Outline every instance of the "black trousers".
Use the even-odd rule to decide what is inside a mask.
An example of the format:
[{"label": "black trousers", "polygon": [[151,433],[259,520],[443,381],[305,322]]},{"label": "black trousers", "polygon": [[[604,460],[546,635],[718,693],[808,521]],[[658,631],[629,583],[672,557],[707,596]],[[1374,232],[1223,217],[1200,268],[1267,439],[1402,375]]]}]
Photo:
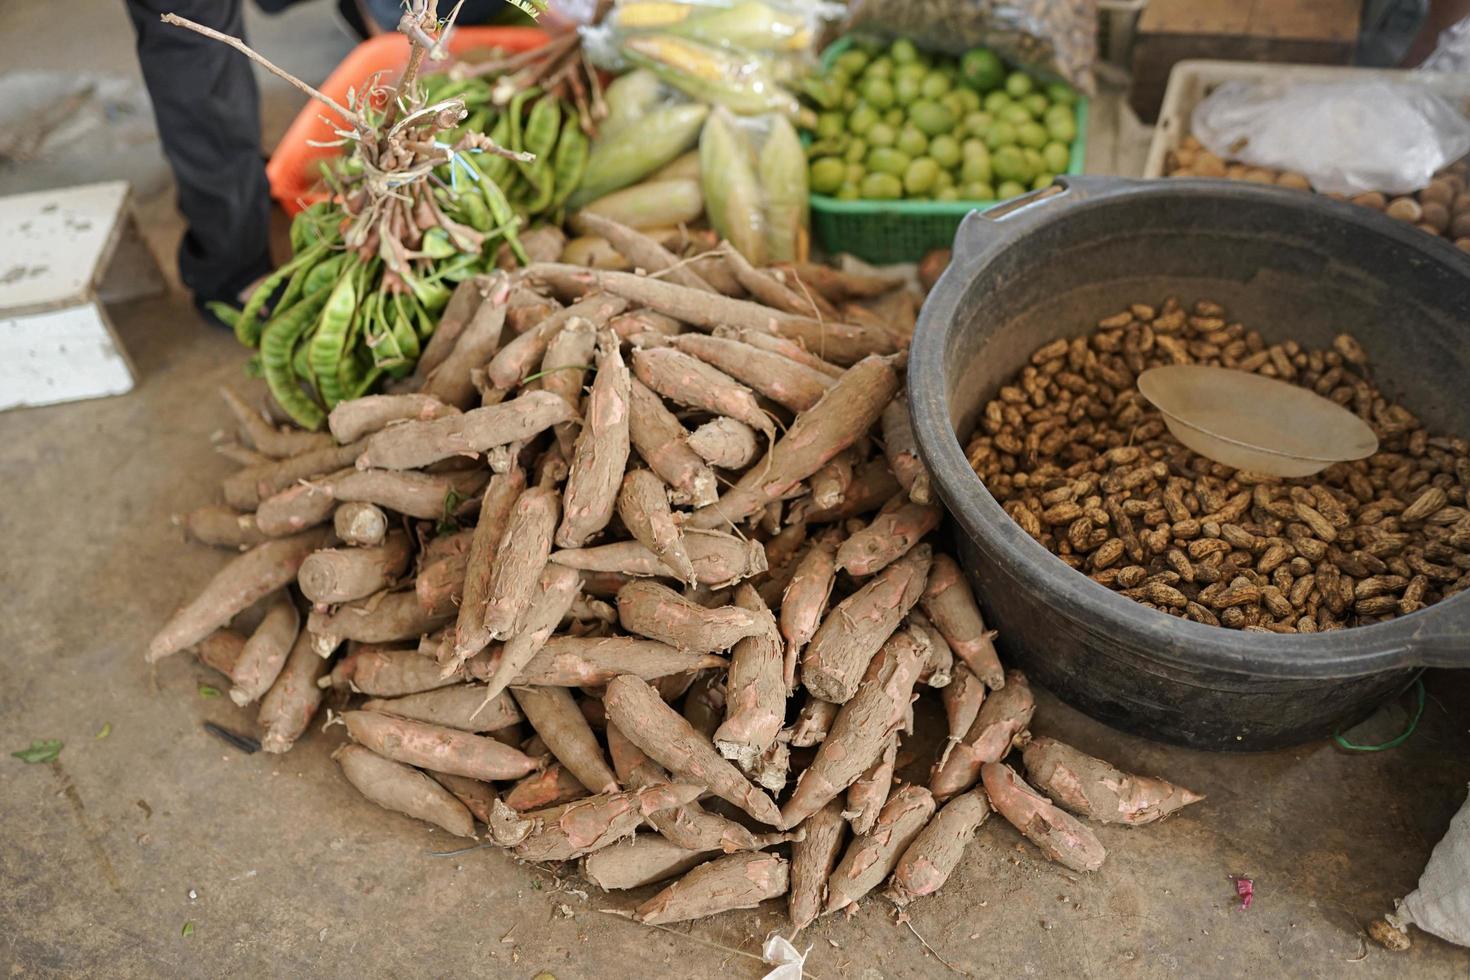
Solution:
[{"label": "black trousers", "polygon": [[138,54],[166,157],[176,178],[178,206],[188,225],[178,256],[181,277],[198,304],[210,300],[234,301],[236,293],[270,269],[269,238],[270,202],[261,149],[259,95],[249,60],[237,51],[186,29],[161,23],[160,15],[170,11],[233,36],[244,37],[243,0],[125,0],[137,35]]}]

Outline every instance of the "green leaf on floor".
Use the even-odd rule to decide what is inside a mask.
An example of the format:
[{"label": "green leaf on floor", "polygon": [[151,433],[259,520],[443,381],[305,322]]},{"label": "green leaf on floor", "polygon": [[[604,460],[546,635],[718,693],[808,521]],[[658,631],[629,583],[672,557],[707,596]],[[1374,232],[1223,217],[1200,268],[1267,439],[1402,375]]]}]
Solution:
[{"label": "green leaf on floor", "polygon": [[95,740],[102,740],[111,735],[112,727],[110,722],[104,722],[104,724],[94,737]]},{"label": "green leaf on floor", "polygon": [[217,698],[221,696],[221,691],[217,688],[210,685],[200,684],[198,688],[198,692],[202,698]]},{"label": "green leaf on floor", "polygon": [[33,764],[49,762],[55,760],[63,747],[63,741],[56,739],[48,740],[34,740],[29,748],[11,753],[12,756],[28,764]]},{"label": "green leaf on floor", "polygon": [[194,923],[191,921],[187,921],[182,925],[181,935],[188,938],[194,931]]}]

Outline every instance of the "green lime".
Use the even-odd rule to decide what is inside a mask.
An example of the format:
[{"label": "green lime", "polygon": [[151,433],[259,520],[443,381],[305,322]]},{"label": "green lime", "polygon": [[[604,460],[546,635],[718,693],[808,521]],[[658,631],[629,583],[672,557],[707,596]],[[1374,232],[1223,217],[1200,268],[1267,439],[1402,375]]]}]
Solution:
[{"label": "green lime", "polygon": [[983,111],[975,111],[967,114],[964,119],[964,129],[967,134],[974,137],[984,138],[994,121],[994,117],[991,113]]},{"label": "green lime", "polygon": [[928,153],[942,168],[951,169],[958,165],[963,157],[960,144],[952,135],[942,134],[929,141],[928,148]]},{"label": "green lime", "polygon": [[1040,93],[1032,92],[1019,101],[1033,117],[1041,118],[1050,106],[1049,100]]},{"label": "green lime", "polygon": [[1036,171],[1031,165],[1020,148],[1012,145],[997,149],[992,158],[993,173],[1002,180],[1026,183],[1034,178]]},{"label": "green lime", "polygon": [[885,173],[900,176],[904,174],[911,160],[910,155],[898,149],[889,147],[875,147],[869,154],[865,164],[870,172]]},{"label": "green lime", "polygon": [[898,128],[905,122],[905,113],[903,107],[895,106],[885,111],[883,117],[883,122],[891,127]]},{"label": "green lime", "polygon": [[979,182],[988,183],[993,179],[992,163],[990,156],[972,156],[965,159],[962,164],[960,172],[960,178],[962,182],[967,184]]},{"label": "green lime", "polygon": [[1034,122],[1032,115],[1026,108],[1018,103],[1012,103],[1002,108],[998,114],[998,118],[1018,127],[1024,124]]},{"label": "green lime", "polygon": [[976,138],[970,138],[963,141],[961,145],[963,158],[967,160],[977,156],[985,158],[988,162],[990,156],[989,151],[983,140]]},{"label": "green lime", "polygon": [[1004,200],[1020,196],[1026,192],[1026,186],[1016,181],[1003,181],[996,189],[995,199],[1000,200]]},{"label": "green lime", "polygon": [[897,132],[894,127],[884,122],[880,122],[871,126],[865,135],[868,143],[875,147],[890,147],[895,144],[897,137]]},{"label": "green lime", "polygon": [[1021,145],[1032,148],[1039,149],[1049,143],[1049,135],[1046,129],[1039,123],[1031,121],[1017,127],[1017,138]]},{"label": "green lime", "polygon": [[893,78],[895,82],[905,78],[921,85],[929,73],[927,67],[918,63],[899,64],[895,69]]},{"label": "green lime", "polygon": [[895,63],[901,64],[914,62],[919,58],[919,54],[912,41],[905,38],[899,38],[893,42],[889,49],[889,54]]},{"label": "green lime", "polygon": [[846,165],[837,157],[822,157],[811,164],[809,176],[811,191],[821,194],[832,194],[840,187],[846,175]]},{"label": "green lime", "polygon": [[923,97],[930,99],[936,99],[952,90],[952,81],[941,72],[931,71],[923,78],[922,87]]},{"label": "green lime", "polygon": [[862,195],[859,185],[850,183],[844,183],[833,196],[837,199],[846,201],[857,200],[861,199]]},{"label": "green lime", "polygon": [[819,108],[828,109],[837,107],[841,102],[843,95],[847,90],[830,79],[813,76],[805,79],[801,83],[803,91]]},{"label": "green lime", "polygon": [[1077,128],[1074,118],[1070,115],[1063,116],[1059,115],[1048,115],[1045,124],[1047,131],[1051,138],[1063,143],[1071,143],[1077,137]]},{"label": "green lime", "polygon": [[934,188],[940,169],[935,161],[926,157],[920,157],[910,162],[903,175],[903,182],[906,193],[910,195],[927,194]]},{"label": "green lime", "polygon": [[1000,58],[993,52],[984,48],[975,48],[965,53],[960,60],[960,71],[966,83],[974,89],[983,92],[998,88],[1005,81],[1005,67]]},{"label": "green lime", "polygon": [[864,135],[878,120],[878,112],[865,102],[864,102],[858,104],[851,112],[847,119],[847,130],[854,135]]},{"label": "green lime", "polygon": [[1070,152],[1068,146],[1060,142],[1049,142],[1041,149],[1042,157],[1046,170],[1054,174],[1065,172],[1070,162]]},{"label": "green lime", "polygon": [[854,90],[850,88],[843,91],[841,95],[839,105],[842,110],[849,111],[855,107],[859,101],[859,94]]},{"label": "green lime", "polygon": [[1075,108],[1069,105],[1053,104],[1041,116],[1043,122],[1049,122],[1055,119],[1062,119],[1075,120]]},{"label": "green lime", "polygon": [[995,90],[986,95],[983,100],[982,105],[985,110],[994,114],[998,114],[1005,107],[1013,103],[1010,97],[1004,90]]},{"label": "green lime", "polygon": [[969,90],[953,90],[941,95],[938,99],[939,103],[949,109],[956,119],[962,119],[969,110],[961,96],[961,92]]},{"label": "green lime", "polygon": [[841,112],[824,112],[819,115],[815,131],[818,138],[829,138],[837,136],[845,131],[847,121]]},{"label": "green lime", "polygon": [[959,193],[957,189],[953,187],[941,187],[936,190],[935,197],[937,201],[951,202],[959,200]]},{"label": "green lime", "polygon": [[962,200],[971,201],[990,201],[996,199],[996,194],[992,185],[987,181],[965,183],[961,189]]},{"label": "green lime", "polygon": [[899,105],[909,105],[919,98],[921,93],[921,84],[919,80],[907,77],[897,77],[892,84],[896,100]]},{"label": "green lime", "polygon": [[861,162],[865,157],[869,148],[868,143],[863,139],[853,139],[843,154],[844,161],[849,162]]},{"label": "green lime", "polygon": [[989,127],[984,141],[989,149],[994,150],[1000,147],[1013,145],[1017,139],[1017,134],[1014,126],[1010,123],[999,119]]},{"label": "green lime", "polygon": [[893,106],[895,102],[895,90],[893,85],[887,78],[869,78],[864,81],[861,91],[862,98],[875,108],[882,110]]},{"label": "green lime", "polygon": [[860,74],[868,65],[870,58],[866,52],[858,48],[849,48],[835,59],[835,66],[843,69],[851,75]]},{"label": "green lime", "polygon": [[1055,174],[1047,172],[1042,172],[1032,181],[1031,190],[1042,190],[1050,186],[1055,178]]},{"label": "green lime", "polygon": [[1025,145],[1021,150],[1030,172],[1032,179],[1036,174],[1045,170],[1045,163],[1039,149]]},{"label": "green lime", "polygon": [[955,123],[955,115],[946,107],[936,102],[928,100],[921,100],[912,104],[909,109],[909,120],[926,134],[931,136],[950,131]]},{"label": "green lime", "polygon": [[960,103],[963,109],[957,114],[961,115],[979,110],[981,106],[981,99],[978,93],[971,89],[962,87],[954,90],[953,95]]},{"label": "green lime", "polygon": [[1012,98],[1019,99],[1033,91],[1035,87],[1034,80],[1027,74],[1021,71],[1013,71],[1005,78],[1005,90]]},{"label": "green lime", "polygon": [[834,93],[846,88],[850,82],[852,75],[840,66],[835,66],[826,74],[825,80],[830,89]]},{"label": "green lime", "polygon": [[865,166],[860,162],[849,162],[844,165],[845,169],[844,182],[851,183],[855,185],[859,183],[867,171]]},{"label": "green lime", "polygon": [[889,200],[901,198],[903,191],[902,181],[896,176],[886,173],[869,173],[860,184],[860,192],[862,197],[868,199]]},{"label": "green lime", "polygon": [[1069,106],[1075,104],[1077,98],[1075,90],[1065,83],[1059,82],[1053,82],[1046,86],[1046,92],[1050,101],[1056,104]]},{"label": "green lime", "polygon": [[925,153],[929,145],[929,141],[925,134],[910,124],[901,130],[895,145],[899,149],[911,156],[919,156]]},{"label": "green lime", "polygon": [[953,175],[949,170],[941,169],[936,179],[935,186],[938,190],[955,186],[955,180]]},{"label": "green lime", "polygon": [[864,79],[882,78],[886,79],[891,78],[894,70],[894,64],[891,58],[884,56],[873,59],[863,72]]}]

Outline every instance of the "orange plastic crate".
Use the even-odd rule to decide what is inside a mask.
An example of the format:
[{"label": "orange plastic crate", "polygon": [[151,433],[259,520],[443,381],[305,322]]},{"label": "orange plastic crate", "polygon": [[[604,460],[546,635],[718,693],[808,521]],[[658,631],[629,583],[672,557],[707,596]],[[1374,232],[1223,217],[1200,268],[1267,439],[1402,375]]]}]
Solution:
[{"label": "orange plastic crate", "polygon": [[[265,168],[273,197],[291,215],[327,197],[317,180],[315,161],[340,154],[340,148],[311,146],[307,140],[328,141],[337,138],[327,120],[333,111],[311,99],[296,117],[277,146]],[[408,40],[397,32],[377,36],[358,45],[333,71],[319,90],[345,105],[349,88],[360,86],[376,72],[384,72],[383,82],[391,82],[407,60],[409,48]],[[544,46],[550,36],[543,29],[524,27],[469,27],[455,28],[447,46],[451,56],[476,48],[501,48],[513,53]]]}]

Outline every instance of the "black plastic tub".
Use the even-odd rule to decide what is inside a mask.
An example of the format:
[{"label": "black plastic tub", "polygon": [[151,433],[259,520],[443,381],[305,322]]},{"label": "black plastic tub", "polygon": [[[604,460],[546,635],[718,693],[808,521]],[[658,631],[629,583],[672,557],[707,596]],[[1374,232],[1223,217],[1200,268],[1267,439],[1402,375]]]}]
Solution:
[{"label": "black plastic tub", "polygon": [[1320,634],[1282,635],[1235,631],[1181,620],[1141,606],[1071,569],[1013,523],[971,470],[962,448],[987,400],[1045,341],[1088,332],[1099,318],[1139,301],[1212,299],[1269,340],[1295,338],[1310,347],[1327,347],[1336,333],[1350,331],[1367,347],[1379,385],[1421,417],[1433,433],[1470,435],[1470,256],[1435,237],[1369,210],[1305,193],[1241,183],[1189,180],[1141,182],[1065,177],[1052,187],[987,213],[972,213],[957,232],[953,260],[922,309],[912,347],[907,383],[919,447],[952,518],[959,551],[1007,660],[1080,709],[1120,729],[1178,744],[1218,750],[1260,750],[1302,743],[1356,722],[1409,685],[1423,666],[1470,667],[1470,592],[1386,623]]}]

